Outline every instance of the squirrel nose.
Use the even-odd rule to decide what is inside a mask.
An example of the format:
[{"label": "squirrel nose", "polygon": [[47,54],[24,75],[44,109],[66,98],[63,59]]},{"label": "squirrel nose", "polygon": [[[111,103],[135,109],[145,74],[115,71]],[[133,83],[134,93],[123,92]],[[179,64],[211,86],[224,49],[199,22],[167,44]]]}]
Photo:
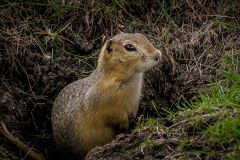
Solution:
[{"label": "squirrel nose", "polygon": [[161,57],[161,52],[158,50],[155,54],[154,59],[155,61],[159,61]]}]

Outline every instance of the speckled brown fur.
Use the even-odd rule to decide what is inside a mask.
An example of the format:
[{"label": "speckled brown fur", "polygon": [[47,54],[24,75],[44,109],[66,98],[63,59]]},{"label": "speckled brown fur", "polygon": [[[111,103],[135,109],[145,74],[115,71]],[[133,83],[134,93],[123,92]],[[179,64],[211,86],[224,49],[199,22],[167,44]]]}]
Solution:
[{"label": "speckled brown fur", "polygon": [[[161,53],[150,43],[144,35],[138,33],[132,34],[123,33],[113,37],[105,43],[100,53],[97,68],[90,76],[72,83],[65,87],[59,94],[54,103],[52,113],[52,125],[54,138],[57,144],[62,148],[77,153],[83,157],[91,149],[98,145],[103,145],[113,140],[115,135],[128,129],[129,121],[132,121],[136,116],[138,109],[141,91],[143,72],[155,65],[160,58]],[[129,51],[124,47],[128,44],[133,45],[136,49],[136,51]]]}]

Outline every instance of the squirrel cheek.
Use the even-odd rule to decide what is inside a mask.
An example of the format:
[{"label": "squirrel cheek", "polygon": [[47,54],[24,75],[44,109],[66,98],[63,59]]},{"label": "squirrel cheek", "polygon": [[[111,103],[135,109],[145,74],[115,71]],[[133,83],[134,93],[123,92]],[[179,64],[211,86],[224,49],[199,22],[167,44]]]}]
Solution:
[{"label": "squirrel cheek", "polygon": [[142,61],[146,61],[146,58],[145,54],[142,54],[141,59]]}]

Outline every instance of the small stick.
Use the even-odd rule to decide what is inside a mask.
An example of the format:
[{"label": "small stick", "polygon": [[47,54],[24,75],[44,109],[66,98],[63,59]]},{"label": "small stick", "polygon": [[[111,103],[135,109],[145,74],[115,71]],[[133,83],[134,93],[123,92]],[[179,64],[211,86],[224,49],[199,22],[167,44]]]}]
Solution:
[{"label": "small stick", "polygon": [[0,121],[0,132],[10,141],[22,150],[28,155],[34,159],[35,160],[44,160],[44,158],[42,154],[37,150],[28,146],[22,141],[18,138],[13,136],[13,134],[9,132],[9,131],[6,126],[5,123]]}]

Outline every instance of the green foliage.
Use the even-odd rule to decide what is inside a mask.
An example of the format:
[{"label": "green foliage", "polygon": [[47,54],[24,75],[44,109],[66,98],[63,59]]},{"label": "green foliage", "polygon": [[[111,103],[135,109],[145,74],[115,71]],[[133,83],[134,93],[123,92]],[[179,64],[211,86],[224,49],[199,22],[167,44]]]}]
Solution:
[{"label": "green foliage", "polygon": [[159,120],[157,118],[147,117],[143,117],[143,119],[139,122],[140,121],[136,122],[136,123],[135,129],[133,130],[138,130],[145,126],[155,126],[159,125]]},{"label": "green foliage", "polygon": [[[212,85],[212,92],[211,97],[209,97],[205,100],[208,100],[210,104],[219,106],[220,107],[233,107],[239,110],[240,108],[240,75],[236,70],[240,65],[238,61],[232,60],[234,59],[229,56],[225,56],[223,60],[225,65],[225,69],[219,69],[218,71],[224,74],[225,80],[217,81],[215,81]],[[236,56],[237,54],[239,52],[235,52]]]},{"label": "green foliage", "polygon": [[208,96],[202,97],[202,102],[206,105],[204,106],[212,107],[214,106],[228,108],[232,108],[233,110],[232,117],[229,117],[225,119],[219,121],[213,125],[208,127],[208,128],[205,133],[209,138],[210,140],[211,141],[215,143],[222,144],[233,142],[240,142],[240,117],[239,113],[240,109],[240,75],[237,69],[240,65],[239,61],[233,58],[239,56],[240,51],[237,51],[233,53],[233,57],[227,56],[226,55],[223,59],[225,65],[225,69],[219,69],[219,71],[223,73],[226,80],[222,81],[215,81],[212,85],[212,91],[211,96],[207,97]]},{"label": "green foliage", "polygon": [[142,146],[143,145],[150,147],[154,147],[156,144],[155,145],[154,141],[149,138],[148,138],[143,142]]},{"label": "green foliage", "polygon": [[214,80],[211,84],[211,92],[209,96],[205,95],[202,95],[199,102],[195,103],[194,106],[200,108],[200,107],[213,113],[212,109],[217,107],[225,109],[225,114],[229,108],[232,109],[232,113],[227,115],[230,115],[224,119],[219,119],[215,124],[208,127],[204,133],[209,137],[209,140],[215,143],[222,144],[233,142],[240,142],[240,118],[239,114],[240,108],[240,75],[238,70],[240,66],[238,59],[240,51],[235,51],[232,56],[225,56],[223,59],[224,68],[216,69],[222,73],[224,77],[221,81],[219,80]]},{"label": "green foliage", "polygon": [[[222,66],[215,70],[222,76],[215,79],[211,80],[210,87],[210,92],[207,94],[200,94],[199,98],[193,102],[188,102],[187,105],[174,115],[175,114],[170,114],[169,118],[175,122],[176,129],[179,134],[183,136],[180,143],[178,146],[179,151],[184,153],[195,154],[203,154],[209,157],[216,157],[219,153],[218,149],[224,146],[228,148],[229,154],[225,156],[230,159],[236,159],[239,152],[240,136],[240,69],[239,71],[240,65],[239,58],[240,52],[239,50],[234,52],[230,55],[226,55],[222,58],[221,65]],[[202,148],[198,149],[191,147],[196,143],[205,147],[204,152]],[[202,141],[197,141],[197,137],[201,137]],[[183,134],[188,133],[184,137]]]},{"label": "green foliage", "polygon": [[156,105],[154,101],[151,101],[151,106],[155,111],[159,117],[161,117],[160,112],[158,110]]},{"label": "green foliage", "polygon": [[213,21],[214,25],[219,26],[221,26],[226,29],[239,30],[240,30],[240,24],[236,23],[227,22],[220,20],[217,20]]},{"label": "green foliage", "polygon": [[222,121],[218,122],[212,126],[211,126],[206,130],[205,134],[209,136],[210,141],[211,141],[220,145],[226,144],[229,143],[234,143],[232,142],[239,143],[240,141],[240,120],[239,116],[236,118],[229,118]]}]

